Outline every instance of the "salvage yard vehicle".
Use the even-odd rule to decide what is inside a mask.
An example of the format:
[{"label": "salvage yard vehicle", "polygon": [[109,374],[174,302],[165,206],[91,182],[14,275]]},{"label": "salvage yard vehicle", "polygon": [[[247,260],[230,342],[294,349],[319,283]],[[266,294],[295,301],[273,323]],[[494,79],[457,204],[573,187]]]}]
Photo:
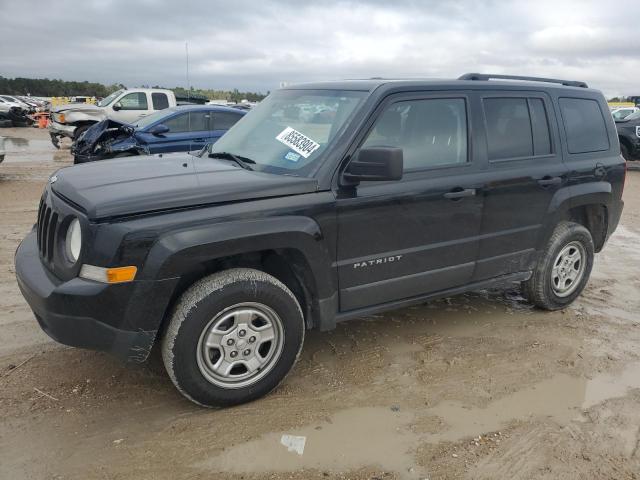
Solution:
[{"label": "salvage yard vehicle", "polygon": [[622,108],[617,108],[611,111],[611,113],[615,121],[622,120],[628,116],[640,110],[638,107],[620,107]]},{"label": "salvage yard vehicle", "polygon": [[[613,121],[603,95],[582,82],[524,77],[467,74],[456,80],[369,80],[319,83],[288,87],[271,94],[200,157],[177,154],[160,158],[118,159],[63,168],[51,177],[41,199],[36,225],[19,246],[15,257],[18,285],[45,333],[67,345],[108,351],[128,361],[143,362],[157,342],[170,378],[183,395],[202,406],[226,406],[254,400],[272,391],[295,365],[307,329],[331,330],[336,322],[477,289],[521,283],[524,295],[537,307],[549,310],[565,309],[584,290],[595,258],[619,223],[626,170]],[[310,116],[311,107],[332,115]]]},{"label": "salvage yard vehicle", "polygon": [[106,97],[96,104],[85,103],[67,104],[52,108],[49,126],[49,131],[53,145],[58,149],[61,136],[75,140],[92,125],[106,119],[129,123],[134,123],[139,119],[156,111],[171,107],[176,106],[176,99],[174,94],[171,90],[138,88],[140,89],[121,89]]},{"label": "salvage yard vehicle", "polygon": [[74,156],[74,163],[84,163],[92,161],[134,155],[202,150],[205,146],[216,141],[246,113],[227,107],[203,105],[171,107],[140,119],[134,126],[113,120],[105,120],[92,126],[73,143],[71,151]]},{"label": "salvage yard vehicle", "polygon": [[620,144],[622,154],[625,159],[630,161],[635,159],[640,158],[640,109],[634,113],[626,117],[615,122]]},{"label": "salvage yard vehicle", "polygon": [[4,99],[0,95],[0,127],[24,127],[32,124],[32,120],[27,116],[27,112],[19,103]]}]

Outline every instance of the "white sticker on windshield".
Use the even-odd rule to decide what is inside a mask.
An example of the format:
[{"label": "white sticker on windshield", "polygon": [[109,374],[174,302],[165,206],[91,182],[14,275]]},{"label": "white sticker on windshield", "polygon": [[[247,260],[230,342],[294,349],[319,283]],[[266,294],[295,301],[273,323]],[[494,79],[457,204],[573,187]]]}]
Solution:
[{"label": "white sticker on windshield", "polygon": [[314,151],[320,147],[320,145],[300,132],[290,127],[286,127],[276,138],[276,139],[304,157],[304,158],[308,158]]}]

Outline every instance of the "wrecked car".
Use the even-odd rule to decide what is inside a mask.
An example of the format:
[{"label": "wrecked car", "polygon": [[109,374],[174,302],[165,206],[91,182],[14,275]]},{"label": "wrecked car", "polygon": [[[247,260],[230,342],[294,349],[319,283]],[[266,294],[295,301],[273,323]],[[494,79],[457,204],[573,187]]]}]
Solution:
[{"label": "wrecked car", "polygon": [[52,109],[49,125],[49,131],[53,145],[58,148],[61,137],[65,137],[75,140],[91,126],[106,119],[114,120],[119,122],[134,123],[140,118],[176,105],[176,99],[174,94],[171,90],[157,89],[121,89],[104,98],[95,105],[83,103],[61,105]]},{"label": "wrecked car", "polygon": [[99,160],[135,155],[201,150],[205,146],[214,142],[218,139],[247,112],[227,107],[208,105],[193,105],[169,108],[140,119],[135,125],[125,123],[109,119],[102,121],[88,129],[73,143],[72,152],[76,164]]}]

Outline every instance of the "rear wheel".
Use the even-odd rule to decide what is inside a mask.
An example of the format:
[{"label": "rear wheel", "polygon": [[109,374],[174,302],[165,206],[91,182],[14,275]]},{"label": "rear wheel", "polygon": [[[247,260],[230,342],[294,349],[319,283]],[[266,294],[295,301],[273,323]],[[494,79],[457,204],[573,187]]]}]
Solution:
[{"label": "rear wheel", "polygon": [[632,159],[630,155],[629,150],[626,145],[622,144],[620,146],[621,150],[621,154],[625,160],[629,161],[633,160]]},{"label": "rear wheel", "polygon": [[163,362],[174,384],[187,398],[203,406],[226,406],[254,400],[266,394],[278,385],[294,365],[303,344],[305,325],[301,309],[295,297],[287,287],[275,278],[258,270],[238,268],[216,273],[197,282],[183,294],[171,317],[162,341]]},{"label": "rear wheel", "polygon": [[557,310],[563,308],[573,302],[580,294],[586,285],[593,265],[594,253],[593,241],[590,233],[584,226],[571,222],[562,222],[556,227],[547,244],[546,250],[539,259],[530,279],[523,283],[523,290],[525,295],[531,303],[541,308],[549,310]]}]

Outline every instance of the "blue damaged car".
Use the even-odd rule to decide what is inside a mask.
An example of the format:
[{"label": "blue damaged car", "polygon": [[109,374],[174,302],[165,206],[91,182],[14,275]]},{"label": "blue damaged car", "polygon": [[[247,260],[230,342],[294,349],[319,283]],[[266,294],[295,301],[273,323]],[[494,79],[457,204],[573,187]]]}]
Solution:
[{"label": "blue damaged car", "polygon": [[73,143],[72,152],[75,164],[126,156],[200,150],[205,146],[216,141],[247,112],[234,108],[212,105],[189,105],[168,108],[139,119],[135,124],[129,124],[109,119],[99,122],[88,129]]}]

